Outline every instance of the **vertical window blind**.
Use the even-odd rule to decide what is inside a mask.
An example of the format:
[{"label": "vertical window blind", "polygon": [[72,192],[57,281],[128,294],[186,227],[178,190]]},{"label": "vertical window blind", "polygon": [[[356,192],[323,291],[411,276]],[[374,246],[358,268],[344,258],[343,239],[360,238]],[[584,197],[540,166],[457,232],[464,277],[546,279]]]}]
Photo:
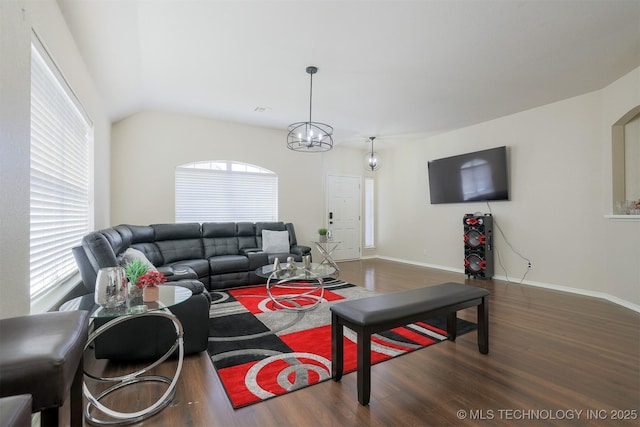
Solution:
[{"label": "vertical window blind", "polygon": [[225,162],[218,161],[196,163],[177,167],[175,175],[175,222],[204,222],[245,221],[249,222],[266,221],[276,221],[278,216],[278,186],[277,175],[272,172],[253,165],[249,165],[236,162]]},{"label": "vertical window blind", "polygon": [[90,229],[89,154],[93,138],[93,125],[59,71],[35,35],[31,47],[31,115],[30,218],[30,298],[39,296],[76,272],[77,267],[71,250]]}]

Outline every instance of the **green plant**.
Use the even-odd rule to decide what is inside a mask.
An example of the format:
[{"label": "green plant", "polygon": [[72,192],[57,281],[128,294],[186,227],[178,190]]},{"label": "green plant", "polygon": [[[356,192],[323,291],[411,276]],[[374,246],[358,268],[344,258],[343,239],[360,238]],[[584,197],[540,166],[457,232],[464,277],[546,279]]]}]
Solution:
[{"label": "green plant", "polygon": [[127,278],[132,285],[136,285],[138,278],[148,272],[148,267],[142,260],[138,259],[134,259],[130,261],[125,265],[125,273]]},{"label": "green plant", "polygon": [[319,235],[326,235],[328,231],[327,228],[319,228],[318,231]]}]

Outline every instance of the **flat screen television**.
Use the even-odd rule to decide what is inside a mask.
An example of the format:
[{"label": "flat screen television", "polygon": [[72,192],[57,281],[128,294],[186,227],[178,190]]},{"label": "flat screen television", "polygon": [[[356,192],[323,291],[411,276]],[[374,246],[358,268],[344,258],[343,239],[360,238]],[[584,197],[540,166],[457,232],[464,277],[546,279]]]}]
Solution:
[{"label": "flat screen television", "polygon": [[507,147],[503,146],[434,160],[428,162],[428,169],[430,196],[431,204],[458,203],[486,201],[509,200],[509,188],[507,154]]}]

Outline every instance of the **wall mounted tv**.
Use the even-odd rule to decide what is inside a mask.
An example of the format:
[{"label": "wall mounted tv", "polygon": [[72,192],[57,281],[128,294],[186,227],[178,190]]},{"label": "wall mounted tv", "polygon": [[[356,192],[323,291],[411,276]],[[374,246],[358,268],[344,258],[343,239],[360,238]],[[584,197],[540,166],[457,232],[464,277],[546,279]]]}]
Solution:
[{"label": "wall mounted tv", "polygon": [[509,188],[507,154],[507,146],[495,148],[429,161],[428,166],[429,185],[431,204],[457,203],[504,200],[509,200]]}]

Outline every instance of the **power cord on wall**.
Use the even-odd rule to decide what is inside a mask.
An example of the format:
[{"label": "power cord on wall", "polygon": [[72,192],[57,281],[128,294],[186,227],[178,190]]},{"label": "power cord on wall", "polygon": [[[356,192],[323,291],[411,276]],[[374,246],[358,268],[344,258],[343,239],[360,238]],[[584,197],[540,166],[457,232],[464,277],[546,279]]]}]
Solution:
[{"label": "power cord on wall", "polygon": [[[506,237],[498,222],[493,214],[490,204],[486,202],[489,212],[493,217],[493,222],[496,228],[499,232],[505,242],[513,252],[517,255],[522,259],[527,262],[527,268],[524,274],[518,283],[521,284],[525,279],[528,273],[532,268],[532,264],[531,260],[523,255],[517,250],[513,246]],[[502,263],[499,253],[498,249],[495,249],[497,259],[500,265],[504,271],[507,281],[511,282],[506,268]],[[494,243],[494,248],[497,248],[497,247]]]}]

